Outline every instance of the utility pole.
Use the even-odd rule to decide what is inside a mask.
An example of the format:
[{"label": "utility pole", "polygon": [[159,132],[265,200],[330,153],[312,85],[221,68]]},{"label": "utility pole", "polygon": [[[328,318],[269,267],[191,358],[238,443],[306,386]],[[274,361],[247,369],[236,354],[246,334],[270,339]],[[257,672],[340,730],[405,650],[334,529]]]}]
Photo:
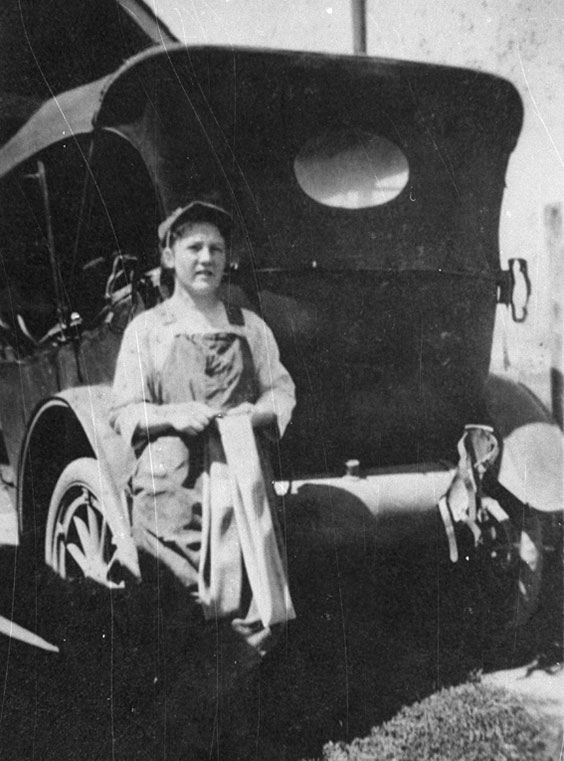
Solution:
[{"label": "utility pole", "polygon": [[351,0],[353,39],[353,51],[355,55],[366,55],[367,51],[367,39],[366,16],[366,0]]}]

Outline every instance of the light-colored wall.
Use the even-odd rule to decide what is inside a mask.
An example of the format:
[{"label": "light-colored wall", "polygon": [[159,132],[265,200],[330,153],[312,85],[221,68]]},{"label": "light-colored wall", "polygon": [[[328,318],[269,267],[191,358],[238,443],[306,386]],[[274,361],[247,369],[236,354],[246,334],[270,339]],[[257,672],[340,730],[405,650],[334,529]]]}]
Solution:
[{"label": "light-colored wall", "polygon": [[[508,323],[506,308],[500,308],[493,363],[499,367],[504,329],[513,370],[528,379],[538,374],[534,384],[547,400],[547,334],[551,287],[543,217],[546,204],[564,204],[564,0],[367,0],[368,54],[464,66],[499,74],[513,82],[520,92],[526,110],[522,135],[509,165],[500,232],[502,262],[513,256],[528,259],[534,288],[529,320],[523,327]],[[192,0],[151,0],[155,9],[183,42],[245,45],[348,53],[352,51],[352,14],[349,0]]]},{"label": "light-colored wall", "polygon": [[224,44],[270,47],[323,52],[352,52],[351,10],[349,0],[150,0],[149,4],[179,38],[187,44],[193,43]]},{"label": "light-colored wall", "polygon": [[504,329],[513,370],[536,389],[548,402],[549,324],[552,294],[558,293],[562,302],[564,284],[554,287],[549,266],[543,211],[548,204],[564,204],[564,2],[560,0],[482,0],[474,4],[465,0],[403,0],[399,4],[388,0],[368,0],[368,47],[371,54],[397,57],[466,66],[494,73],[509,79],[518,89],[523,100],[525,112],[522,134],[510,161],[500,227],[500,247],[503,262],[512,257],[522,257],[528,260],[533,286],[533,295],[529,318],[523,327],[510,323],[506,310],[500,307],[493,359],[494,366],[501,366]]}]

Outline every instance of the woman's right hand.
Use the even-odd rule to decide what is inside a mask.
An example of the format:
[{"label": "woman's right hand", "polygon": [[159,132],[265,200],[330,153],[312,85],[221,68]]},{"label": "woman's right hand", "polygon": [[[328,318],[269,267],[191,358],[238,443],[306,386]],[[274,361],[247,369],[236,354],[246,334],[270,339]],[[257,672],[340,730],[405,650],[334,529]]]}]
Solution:
[{"label": "woman's right hand", "polygon": [[160,410],[162,418],[166,418],[167,423],[177,432],[184,435],[195,436],[203,432],[217,415],[217,411],[203,403],[199,402],[188,402],[184,403],[164,405]]}]

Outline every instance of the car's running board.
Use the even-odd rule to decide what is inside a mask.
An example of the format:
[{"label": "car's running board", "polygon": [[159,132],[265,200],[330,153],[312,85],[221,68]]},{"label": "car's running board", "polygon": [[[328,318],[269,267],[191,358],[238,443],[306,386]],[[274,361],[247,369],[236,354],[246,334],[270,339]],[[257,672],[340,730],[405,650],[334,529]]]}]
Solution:
[{"label": "car's running board", "polygon": [[0,616],[0,632],[10,637],[50,652],[58,653],[60,648],[50,643],[38,635],[17,624],[4,616]]}]

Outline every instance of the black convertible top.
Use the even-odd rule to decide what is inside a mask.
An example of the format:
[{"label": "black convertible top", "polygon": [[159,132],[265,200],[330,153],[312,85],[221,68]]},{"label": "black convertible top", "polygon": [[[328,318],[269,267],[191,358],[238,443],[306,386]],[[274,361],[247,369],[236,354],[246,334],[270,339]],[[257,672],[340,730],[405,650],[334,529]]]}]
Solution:
[{"label": "black convertible top", "polygon": [[[164,214],[193,194],[217,190],[239,218],[242,242],[252,249],[255,267],[263,270],[304,268],[450,271],[492,275],[498,268],[498,222],[506,165],[521,128],[522,106],[514,86],[498,77],[465,69],[373,58],[220,47],[187,47],[177,44],[149,50],[132,58],[112,76],[65,93],[47,102],[1,150],[0,179],[22,162],[56,142],[109,130],[125,137],[138,150],[156,186]],[[333,207],[311,198],[296,181],[295,160],[303,149],[329,134],[378,135],[395,145],[407,159],[409,178],[404,190],[388,204],[357,209]]]}]

